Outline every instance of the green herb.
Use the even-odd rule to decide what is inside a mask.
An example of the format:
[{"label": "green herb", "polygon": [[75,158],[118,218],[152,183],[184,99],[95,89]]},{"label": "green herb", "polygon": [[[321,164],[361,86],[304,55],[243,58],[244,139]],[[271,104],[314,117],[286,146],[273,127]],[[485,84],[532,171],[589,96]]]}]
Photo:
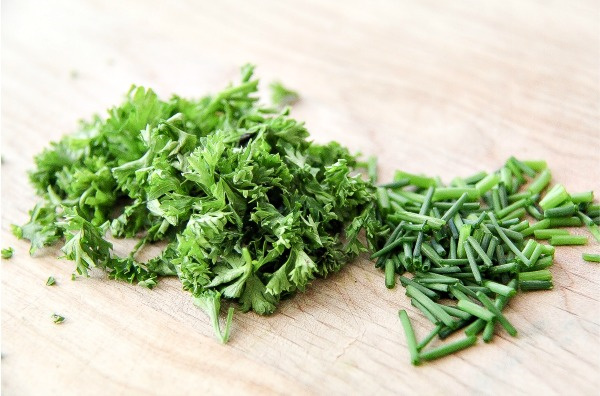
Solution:
[{"label": "green herb", "polygon": [[408,316],[405,310],[399,310],[399,317],[404,330],[408,348],[411,356],[411,361],[413,365],[419,365],[419,356],[416,339],[412,325]]},{"label": "green herb", "polygon": [[555,235],[550,238],[550,244],[554,246],[569,245],[586,245],[588,241],[587,236],[571,235]]},{"label": "green herb", "polygon": [[455,353],[459,351],[467,348],[473,345],[477,342],[477,337],[472,336],[464,339],[452,342],[438,347],[425,352],[420,353],[419,357],[424,360],[428,361],[433,360]]},{"label": "green herb", "polygon": [[64,322],[65,319],[66,318],[58,314],[54,313],[51,317],[54,323],[56,324],[60,324]]},{"label": "green herb", "polygon": [[1,256],[4,259],[11,259],[14,253],[14,249],[12,247],[8,247],[0,250]]},{"label": "green herb", "polygon": [[284,86],[279,82],[274,82],[270,84],[271,94],[271,100],[274,105],[282,107],[295,104],[299,99],[299,94],[295,91],[289,89]]},{"label": "green herb", "polygon": [[592,262],[600,262],[600,254],[584,253],[583,252],[582,256],[585,261]]},{"label": "green herb", "polygon": [[[217,94],[199,99],[187,99],[175,96],[164,102],[150,89],[132,87],[123,104],[108,111],[108,118],[95,117],[81,124],[78,132],[54,143],[35,158],[36,168],[29,176],[43,202],[32,209],[29,223],[13,229],[16,235],[31,241],[31,252],[64,239],[63,256],[75,262],[77,274],[87,276],[91,268],[105,269],[111,278],[153,288],[162,276],[178,276],[184,289],[191,293],[195,304],[208,313],[218,339],[227,342],[233,310],[229,309],[224,329],[218,324],[221,301],[226,300],[241,310],[267,314],[274,312],[280,300],[306,289],[312,279],[335,272],[368,248],[359,239],[359,232],[364,229],[370,241],[387,229],[375,220],[375,187],[356,174],[357,159],[336,142],[323,145],[312,143],[303,124],[289,117],[288,110],[278,111],[258,105],[258,80],[253,79],[253,66],[244,66],[240,83],[228,87]],[[108,231],[115,238],[140,238],[138,245],[127,257],[116,257],[107,238]],[[146,245],[164,240],[166,247],[159,256],[145,263],[136,261],[136,253]],[[275,101],[279,104],[290,97],[290,91],[275,83]]]},{"label": "green herb", "polygon": [[51,286],[56,284],[56,281],[54,277],[50,276],[47,280],[46,284],[47,286]]}]

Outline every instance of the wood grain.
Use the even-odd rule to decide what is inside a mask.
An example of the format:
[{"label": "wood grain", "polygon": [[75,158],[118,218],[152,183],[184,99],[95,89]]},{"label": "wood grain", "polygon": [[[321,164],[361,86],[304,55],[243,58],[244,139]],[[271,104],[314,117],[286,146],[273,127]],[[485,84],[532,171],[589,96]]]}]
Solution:
[{"label": "wood grain", "polygon": [[[266,83],[278,78],[301,92],[303,99],[292,113],[305,121],[316,141],[338,140],[358,151],[379,156],[382,179],[389,179],[396,168],[439,175],[444,179],[497,168],[509,156],[548,159],[555,180],[573,191],[600,189],[600,27],[597,1],[419,1],[327,2],[233,1],[39,1],[23,0],[2,2],[2,245],[16,247],[14,259],[2,262],[2,391],[9,395],[48,394],[309,394],[595,394],[600,384],[600,268],[580,259],[582,251],[600,252],[596,242],[585,248],[559,248],[554,269],[555,291],[518,295],[506,312],[520,333],[515,339],[501,332],[492,344],[475,347],[453,357],[418,368],[411,367],[396,313],[401,307],[411,311],[419,338],[430,329],[408,302],[401,289],[386,291],[381,273],[364,257],[327,280],[319,280],[305,293],[283,303],[277,313],[268,318],[242,313],[234,317],[232,341],[225,347],[214,341],[210,324],[174,279],[165,279],[154,292],[106,279],[103,273],[71,282],[72,263],[57,260],[58,251],[49,249],[30,259],[25,242],[15,240],[8,230],[11,223],[23,223],[36,199],[24,176],[36,152],[76,127],[76,121],[117,103],[132,82],[153,87],[162,97],[175,93],[196,97],[218,89],[236,76],[238,67],[248,61],[258,64],[258,73]],[[54,311],[68,318],[58,327],[49,320]],[[58,279],[55,287],[44,286],[49,274]]]}]

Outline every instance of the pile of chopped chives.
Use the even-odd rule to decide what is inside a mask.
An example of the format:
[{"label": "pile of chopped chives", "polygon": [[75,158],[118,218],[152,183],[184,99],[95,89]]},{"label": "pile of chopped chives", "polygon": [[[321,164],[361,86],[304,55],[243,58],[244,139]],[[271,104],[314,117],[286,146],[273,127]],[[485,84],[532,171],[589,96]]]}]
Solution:
[{"label": "pile of chopped chives", "polygon": [[[439,179],[397,171],[393,182],[378,187],[377,196],[380,219],[390,228],[387,238],[376,243],[379,248],[371,257],[385,272],[385,284],[389,289],[395,286],[397,275],[412,303],[435,327],[421,342],[417,341],[406,311],[399,312],[413,364],[436,359],[474,345],[480,333],[485,342],[490,342],[499,326],[512,336],[517,336],[517,331],[503,313],[503,309],[518,291],[547,290],[553,288],[552,275],[548,268],[553,264],[555,245],[587,245],[588,237],[572,234],[561,227],[587,226],[594,238],[600,242],[600,205],[593,204],[593,191],[569,194],[561,183],[550,187],[551,173],[544,161],[520,161],[511,156],[500,170],[489,174],[482,172],[466,178],[456,178],[446,187]],[[429,350],[424,350],[436,336],[443,339],[462,329],[467,337]],[[585,260],[596,261],[599,255],[584,254]],[[407,272],[413,274],[411,278],[402,275]],[[376,179],[371,169],[371,180]],[[548,240],[548,245],[537,240]]]}]

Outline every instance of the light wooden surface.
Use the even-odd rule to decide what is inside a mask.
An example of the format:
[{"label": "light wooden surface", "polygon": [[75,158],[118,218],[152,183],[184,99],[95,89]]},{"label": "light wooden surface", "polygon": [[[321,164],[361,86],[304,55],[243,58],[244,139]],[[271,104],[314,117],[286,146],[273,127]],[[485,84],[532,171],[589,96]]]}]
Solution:
[{"label": "light wooden surface", "polygon": [[[363,258],[326,280],[317,280],[307,292],[283,303],[272,317],[236,314],[231,342],[223,347],[213,339],[211,327],[202,311],[194,307],[176,279],[163,280],[155,291],[107,280],[101,272],[88,279],[70,280],[73,263],[57,260],[57,250],[50,248],[30,259],[25,242],[15,240],[8,230],[11,223],[23,223],[36,199],[24,176],[36,152],[76,127],[76,121],[119,102],[131,83],[150,85],[163,97],[174,93],[197,96],[216,90],[237,76],[237,67],[250,60],[265,83],[278,79],[299,90],[303,98],[292,113],[306,122],[316,141],[339,140],[354,150],[379,156],[383,179],[389,179],[396,168],[439,175],[447,181],[454,176],[498,168],[508,156],[548,159],[555,179],[572,191],[600,189],[600,22],[600,7],[596,1],[375,1],[371,2],[191,1],[8,1],[2,2],[2,246],[15,246],[15,258],[2,262],[2,391],[7,395],[54,394],[124,395],[143,394],[496,394],[596,394],[600,383],[600,266],[581,261],[581,251],[600,253],[598,245],[558,249],[554,269],[555,291],[521,294],[508,306],[507,315],[520,332],[517,339],[501,333],[490,346],[482,344],[451,358],[416,368],[410,366],[404,338],[397,319],[397,309],[406,308],[414,315],[418,338],[429,332],[429,325],[411,307],[401,289],[386,291],[382,274]],[[58,327],[49,316],[56,311],[68,319]],[[50,274],[58,280],[55,287],[44,286]]]}]

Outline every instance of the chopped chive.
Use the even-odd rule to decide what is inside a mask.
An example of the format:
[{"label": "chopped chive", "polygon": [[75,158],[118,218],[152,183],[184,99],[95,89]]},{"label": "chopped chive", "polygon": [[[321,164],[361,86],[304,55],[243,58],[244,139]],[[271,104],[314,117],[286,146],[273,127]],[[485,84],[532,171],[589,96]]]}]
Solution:
[{"label": "chopped chive", "polygon": [[432,315],[430,311],[426,309],[423,305],[413,298],[411,298],[411,305],[412,305],[420,311],[431,323],[436,324],[440,323],[439,319],[438,319],[433,315]]},{"label": "chopped chive", "polygon": [[550,182],[551,178],[551,173],[549,169],[544,169],[538,176],[537,178],[533,180],[533,181],[528,188],[529,192],[533,194],[538,194],[544,190]]},{"label": "chopped chive", "polygon": [[549,239],[553,236],[558,235],[570,235],[569,231],[568,230],[558,229],[542,229],[540,230],[536,230],[534,231],[534,235],[536,239],[544,240]]},{"label": "chopped chive", "polygon": [[506,207],[497,212],[496,213],[496,214],[500,220],[501,219],[505,217],[509,214],[513,212],[518,209],[524,208],[525,206],[529,205],[530,201],[530,198],[524,198],[514,202]]},{"label": "chopped chive", "polygon": [[483,281],[483,285],[491,291],[499,295],[507,297],[511,297],[515,295],[516,294],[516,290],[512,287],[495,282],[490,280]]},{"label": "chopped chive", "polygon": [[571,245],[586,245],[588,241],[587,236],[571,235],[555,235],[550,238],[550,244],[554,246]]},{"label": "chopped chive", "polygon": [[417,346],[417,350],[419,351],[429,344],[434,337],[438,334],[443,327],[443,325],[442,324],[438,324]]},{"label": "chopped chive", "polygon": [[409,185],[410,181],[408,178],[404,178],[406,179],[400,179],[393,182],[381,185],[379,187],[392,189],[405,187],[405,186]]},{"label": "chopped chive", "polygon": [[523,220],[517,224],[510,226],[509,229],[513,231],[520,232],[528,228],[529,228],[530,225],[528,220]]},{"label": "chopped chive", "polygon": [[482,171],[470,176],[463,179],[466,184],[474,184],[478,182],[487,176],[487,173],[484,171]]},{"label": "chopped chive", "polygon": [[505,167],[502,167],[499,172],[500,176],[500,180],[503,186],[510,191],[512,191],[512,177],[511,173],[509,169]]},{"label": "chopped chive", "polygon": [[550,245],[543,245],[544,249],[543,254],[551,255],[553,256],[555,252],[555,247]]},{"label": "chopped chive", "polygon": [[482,319],[486,321],[491,321],[496,316],[492,312],[470,301],[462,299],[463,300],[458,300],[457,307],[462,310],[472,315]]},{"label": "chopped chive", "polygon": [[567,204],[544,211],[544,216],[547,218],[568,217],[574,215],[578,211],[578,207],[572,203],[567,203]]},{"label": "chopped chive", "polygon": [[441,308],[449,314],[455,317],[462,319],[467,319],[472,318],[470,314],[459,309],[449,306],[441,304],[438,304]]},{"label": "chopped chive", "polygon": [[415,282],[410,279],[403,276],[399,277],[401,283],[405,288],[409,286],[410,285],[419,290],[431,299],[436,299],[438,298],[438,294],[431,290],[430,290],[423,286]]},{"label": "chopped chive", "polygon": [[535,171],[538,172],[542,171],[547,168],[547,164],[545,160],[526,160],[521,162],[525,164]]},{"label": "chopped chive", "polygon": [[[491,267],[493,264],[491,260],[478,242],[472,236],[468,236],[470,237],[467,237],[467,242],[468,242],[483,261],[485,264]],[[475,276],[476,278],[477,280],[477,276]]]},{"label": "chopped chive", "polygon": [[469,325],[472,320],[473,319],[465,320],[462,319],[455,321],[452,327],[444,326],[441,331],[440,329],[439,335],[438,333],[440,339],[445,339],[459,330]]},{"label": "chopped chive", "polygon": [[468,199],[474,200],[479,198],[479,191],[475,188],[448,187],[447,187],[437,188],[433,196],[433,201],[440,201],[454,199],[459,199],[461,196],[466,194]]},{"label": "chopped chive", "polygon": [[396,271],[395,265],[393,260],[389,259],[385,261],[385,284],[388,289],[391,289],[395,287],[395,275],[396,277],[395,269]]},{"label": "chopped chive", "polygon": [[421,359],[429,361],[444,357],[451,354],[467,348],[475,344],[477,340],[477,337],[467,337],[467,338],[449,343],[419,354]]},{"label": "chopped chive", "polygon": [[507,197],[508,201],[509,202],[513,203],[524,199],[529,199],[532,195],[532,193],[528,191],[522,191],[524,192],[515,193]]},{"label": "chopped chive", "polygon": [[446,224],[446,221],[433,217],[425,215],[418,214],[405,211],[398,211],[391,216],[400,220],[405,220],[413,223],[420,224],[427,222],[431,227],[435,229],[439,229]]},{"label": "chopped chive", "polygon": [[530,205],[526,207],[527,214],[528,213],[534,218],[539,221],[544,219],[543,214],[539,211],[535,205]]},{"label": "chopped chive", "polygon": [[516,164],[521,171],[530,177],[534,177],[537,173],[531,168],[523,162],[517,159],[514,156],[509,159],[512,161]]},{"label": "chopped chive", "polygon": [[[535,264],[528,268],[529,271],[535,271],[547,268],[553,265],[553,257],[551,256],[546,256],[537,260]],[[546,245],[542,245],[540,246],[544,246]]]},{"label": "chopped chive", "polygon": [[479,334],[485,327],[487,322],[484,320],[479,318],[474,321],[468,326],[467,326],[465,330],[465,334],[468,336],[475,336]]},{"label": "chopped chive", "polygon": [[[525,182],[525,179],[522,174],[521,171],[512,161],[508,160],[509,161],[506,161],[505,165],[510,171],[516,179],[517,183],[521,184]],[[513,190],[517,190],[518,188],[519,187],[513,185]]]},{"label": "chopped chive", "polygon": [[498,239],[496,237],[492,237],[488,246],[486,253],[488,256],[489,257],[493,257],[499,242],[498,243]]},{"label": "chopped chive", "polygon": [[391,251],[405,242],[411,242],[416,240],[416,237],[408,236],[406,237],[399,237],[393,242],[371,255],[371,259],[378,258]]},{"label": "chopped chive", "polygon": [[552,218],[548,219],[550,220],[549,226],[550,228],[565,227],[578,227],[582,225],[583,224],[582,220],[578,217],[574,217],[556,218]]},{"label": "chopped chive", "polygon": [[558,184],[553,187],[539,203],[542,209],[546,211],[547,210],[555,207],[559,205],[569,198],[569,195],[562,184]]},{"label": "chopped chive", "polygon": [[535,265],[537,261],[542,254],[544,250],[544,246],[538,243],[535,248],[531,255],[529,257],[530,262],[530,266],[531,266]]},{"label": "chopped chive", "polygon": [[518,278],[519,281],[548,281],[552,280],[552,275],[550,271],[546,269],[541,270],[528,272],[523,272],[519,273]]},{"label": "chopped chive", "polygon": [[370,156],[367,161],[367,170],[370,181],[374,184],[376,183],[378,178],[377,165],[377,157],[373,156]]},{"label": "chopped chive", "polygon": [[510,263],[500,264],[492,267],[488,270],[489,274],[494,275],[496,275],[504,273],[510,273],[515,272],[517,271],[519,266],[518,263],[512,262]]},{"label": "chopped chive", "polygon": [[418,187],[425,188],[431,187],[435,187],[437,183],[434,178],[413,174],[407,172],[401,171],[396,171],[394,178],[395,181],[406,179],[408,180],[408,184]]},{"label": "chopped chive", "polygon": [[504,219],[518,219],[522,218],[525,214],[526,212],[525,208],[520,208],[518,209],[517,209],[504,216]]},{"label": "chopped chive", "polygon": [[424,306],[429,312],[446,325],[452,327],[453,321],[451,317],[426,295],[418,289],[414,287],[409,285],[406,289],[408,294]]},{"label": "chopped chive", "polygon": [[586,215],[580,211],[579,213],[578,211],[578,216],[587,227],[590,232],[599,243],[600,241],[600,229],[597,224],[595,224],[593,220]]},{"label": "chopped chive", "polygon": [[492,200],[492,209],[496,212],[500,211],[503,207],[500,197],[500,195],[498,187],[494,187],[491,192]]},{"label": "chopped chive", "polygon": [[458,228],[457,228],[453,219],[449,219],[447,223],[450,230],[451,236],[452,236],[451,241],[457,242],[456,241],[457,238],[458,240],[459,234]]},{"label": "chopped chive", "polygon": [[421,246],[421,250],[423,254],[436,264],[441,265],[440,260],[441,262],[441,258],[435,250],[430,245],[426,243],[422,243]]},{"label": "chopped chive", "polygon": [[492,339],[494,334],[495,320],[491,320],[491,321],[486,322],[483,331],[482,338],[485,343],[489,343]]},{"label": "chopped chive", "polygon": [[444,267],[431,269],[432,274],[433,273],[440,274],[451,274],[461,272],[461,271],[460,267],[456,266],[446,266]]},{"label": "chopped chive", "polygon": [[457,245],[457,254],[458,258],[465,258],[465,250],[464,246],[466,241],[468,237],[471,233],[471,225],[467,224],[464,224],[459,230],[459,237]]},{"label": "chopped chive", "polygon": [[548,290],[552,289],[553,287],[553,282],[551,281],[543,281],[534,280],[530,281],[519,281],[519,289],[525,291]]},{"label": "chopped chive", "polygon": [[491,173],[486,176],[478,182],[476,183],[475,188],[478,191],[479,195],[482,195],[491,189],[498,184],[500,180],[500,176],[499,175],[495,173]]},{"label": "chopped chive", "polygon": [[451,286],[449,289],[450,293],[458,300],[464,299],[465,300],[469,300],[469,297],[457,287],[455,286]]},{"label": "chopped chive", "polygon": [[468,197],[466,192],[464,192],[453,205],[453,206],[446,211],[446,213],[442,216],[442,220],[446,221],[447,222],[452,218],[453,218],[456,213],[458,213]]},{"label": "chopped chive", "polygon": [[377,188],[376,190],[376,194],[378,202],[380,208],[384,210],[388,210],[390,207],[390,203],[388,195],[385,189],[381,188]]},{"label": "chopped chive", "polygon": [[481,283],[482,280],[480,272],[476,262],[475,259],[473,251],[471,247],[468,243],[464,243],[464,249],[466,253],[473,276],[477,283]]},{"label": "chopped chive", "polygon": [[[522,241],[524,238],[523,234],[519,232],[508,229],[503,227],[499,227],[499,228],[504,234],[506,236],[510,239],[516,241]],[[498,231],[493,227],[489,229],[485,227],[487,229],[491,232],[497,234],[499,237]]]},{"label": "chopped chive", "polygon": [[435,189],[434,187],[429,187],[426,193],[424,201],[420,209],[419,214],[422,215],[426,215],[428,214],[431,207],[432,199]]},{"label": "chopped chive", "polygon": [[600,254],[584,253],[582,255],[583,260],[590,262],[600,262]]},{"label": "chopped chive", "polygon": [[404,330],[405,336],[411,359],[411,363],[414,365],[419,365],[419,352],[418,352],[416,339],[412,325],[408,316],[405,310],[399,310],[399,316],[402,326]]},{"label": "chopped chive", "polygon": [[551,222],[550,219],[544,219],[532,225],[531,225],[526,229],[521,231],[521,233],[524,237],[533,234],[536,230],[547,229],[550,225]]},{"label": "chopped chive", "polygon": [[522,254],[529,259],[531,255],[535,249],[536,245],[536,241],[532,239],[529,239],[526,244],[522,251]]},{"label": "chopped chive", "polygon": [[530,263],[529,261],[514,244],[506,235],[503,230],[499,227],[495,218],[492,213],[487,213],[501,239],[504,241],[509,248],[525,265],[529,265]]},{"label": "chopped chive", "polygon": [[585,191],[587,192],[583,192],[572,194],[571,195],[571,201],[576,204],[583,203],[592,203],[594,198],[593,191]]},{"label": "chopped chive", "polygon": [[496,316],[496,320],[501,324],[510,335],[514,337],[517,335],[517,331],[502,313],[500,309],[498,309],[494,303],[484,293],[478,292],[477,296],[479,300],[484,306],[486,308]]}]

